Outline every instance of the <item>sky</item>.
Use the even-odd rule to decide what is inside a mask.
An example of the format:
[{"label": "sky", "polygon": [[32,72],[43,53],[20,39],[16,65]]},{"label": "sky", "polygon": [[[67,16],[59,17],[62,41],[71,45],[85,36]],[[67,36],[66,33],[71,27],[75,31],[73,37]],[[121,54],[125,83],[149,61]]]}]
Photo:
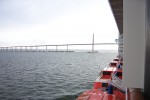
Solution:
[{"label": "sky", "polygon": [[20,46],[27,45],[39,45],[62,44],[73,44],[88,43],[92,43],[92,38],[94,32],[95,38],[95,43],[115,42],[115,39],[118,38],[118,30],[113,16],[109,5],[108,0],[0,0],[0,46],[15,46],[22,45]]}]

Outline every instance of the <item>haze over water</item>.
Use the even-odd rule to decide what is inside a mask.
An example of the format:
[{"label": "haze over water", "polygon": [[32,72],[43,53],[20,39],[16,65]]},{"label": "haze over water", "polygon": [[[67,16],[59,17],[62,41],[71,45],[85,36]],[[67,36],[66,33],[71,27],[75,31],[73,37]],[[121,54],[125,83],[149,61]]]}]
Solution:
[{"label": "haze over water", "polygon": [[98,75],[98,71],[103,68],[108,66],[109,62],[117,55],[117,51],[102,51],[98,53],[75,52],[66,53],[64,52],[30,52],[0,52],[0,100],[75,100],[82,92],[92,88],[94,80],[95,80]]}]

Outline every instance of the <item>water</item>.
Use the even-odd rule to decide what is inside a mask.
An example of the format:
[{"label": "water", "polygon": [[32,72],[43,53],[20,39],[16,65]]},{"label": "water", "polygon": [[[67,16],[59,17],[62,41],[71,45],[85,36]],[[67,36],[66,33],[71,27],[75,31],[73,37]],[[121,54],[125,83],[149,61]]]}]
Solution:
[{"label": "water", "polygon": [[109,62],[117,55],[117,52],[110,52],[102,51],[100,53],[96,53],[74,52],[67,53],[51,52],[0,52],[0,100],[75,100],[82,92],[92,88],[93,82],[96,78],[98,75],[98,70],[108,66]]}]

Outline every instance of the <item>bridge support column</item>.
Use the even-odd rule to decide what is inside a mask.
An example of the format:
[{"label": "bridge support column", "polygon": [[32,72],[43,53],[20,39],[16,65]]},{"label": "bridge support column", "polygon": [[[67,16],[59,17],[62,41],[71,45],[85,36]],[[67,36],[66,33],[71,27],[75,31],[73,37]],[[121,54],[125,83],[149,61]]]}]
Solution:
[{"label": "bridge support column", "polygon": [[22,51],[22,47],[20,47],[20,51]]},{"label": "bridge support column", "polygon": [[68,44],[67,46],[67,53],[68,51]]},{"label": "bridge support column", "polygon": [[46,53],[47,51],[47,45],[46,47]]},{"label": "bridge support column", "polygon": [[36,52],[38,52],[38,46],[36,46]]},{"label": "bridge support column", "polygon": [[25,45],[24,50],[24,52],[28,51],[25,49],[27,49]]},{"label": "bridge support column", "polygon": [[56,52],[58,50],[58,46],[56,44]]},{"label": "bridge support column", "polygon": [[93,32],[93,36],[92,45],[92,52],[94,52],[94,34]]},{"label": "bridge support column", "polygon": [[30,52],[32,52],[32,46],[30,46]]}]

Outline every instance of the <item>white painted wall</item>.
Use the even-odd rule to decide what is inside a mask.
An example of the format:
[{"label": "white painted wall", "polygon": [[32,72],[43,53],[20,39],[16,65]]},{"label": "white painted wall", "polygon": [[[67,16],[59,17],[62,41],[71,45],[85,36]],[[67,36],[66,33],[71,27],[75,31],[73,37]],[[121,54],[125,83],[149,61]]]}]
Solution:
[{"label": "white painted wall", "polygon": [[143,88],[144,86],[144,68],[145,60],[144,62],[145,56],[145,0],[123,0],[123,10],[124,8],[123,15],[123,30],[124,28],[123,35],[123,43],[124,47],[123,52],[124,50],[123,57],[124,61],[123,74],[123,83],[126,87],[139,88]]}]

